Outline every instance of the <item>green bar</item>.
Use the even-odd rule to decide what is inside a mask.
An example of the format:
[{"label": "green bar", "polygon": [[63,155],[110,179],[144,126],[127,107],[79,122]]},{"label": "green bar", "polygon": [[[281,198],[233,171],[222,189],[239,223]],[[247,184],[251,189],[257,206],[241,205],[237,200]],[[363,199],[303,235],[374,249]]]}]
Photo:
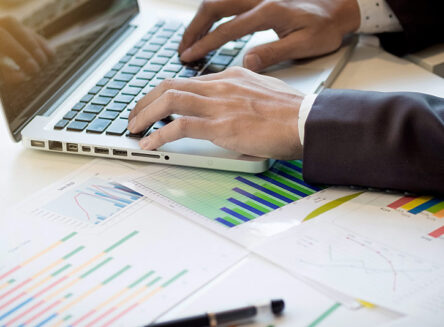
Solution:
[{"label": "green bar", "polygon": [[111,276],[101,283],[103,285],[105,285],[110,282],[114,279],[116,278],[132,267],[128,265],[122,269]]},{"label": "green bar", "polygon": [[162,285],[163,289],[164,288],[170,285],[178,279],[184,275],[188,272],[188,270],[184,270],[172,278]]},{"label": "green bar", "polygon": [[300,185],[281,177],[273,173],[269,172],[265,172],[264,175],[269,177],[289,187],[291,187],[298,190],[303,193],[307,195],[310,195],[314,193],[314,191],[312,190],[308,190],[307,188],[303,187]]},{"label": "green bar", "polygon": [[97,265],[93,268],[82,275],[79,277],[82,279],[88,276],[88,275],[92,273],[106,264],[114,258],[110,257],[105,260]]},{"label": "green bar", "polygon": [[156,283],[163,278],[159,277],[158,277],[156,278],[152,281],[147,284],[146,283],[146,287],[150,287]]},{"label": "green bar", "polygon": [[242,223],[230,217],[226,216],[227,217],[223,217],[223,219],[228,221],[233,224],[237,226],[238,225]]},{"label": "green bar", "polygon": [[275,200],[272,198],[262,194],[262,193],[257,192],[253,194],[262,199],[274,204],[279,207],[283,207],[284,205],[284,204],[280,202]]},{"label": "green bar", "polygon": [[154,271],[150,271],[150,272],[146,274],[128,286],[127,288],[131,289],[132,288],[136,286],[144,280],[153,274],[154,274]]},{"label": "green bar", "polygon": [[106,253],[108,253],[124,243],[139,233],[138,231],[135,231],[133,232],[122,239],[104,251]]},{"label": "green bar", "polygon": [[294,201],[298,200],[302,197],[295,196],[285,192],[271,185],[267,184],[262,184],[262,186],[270,190],[288,198]]},{"label": "green bar", "polygon": [[302,161],[298,160],[289,161],[291,162],[291,163],[297,166],[302,169],[303,167]]},{"label": "green bar", "polygon": [[11,284],[15,282],[15,279],[12,279],[10,280],[6,283]]},{"label": "green bar", "polygon": [[71,267],[71,264],[68,264],[66,265],[53,273],[51,276],[55,277],[56,276],[67,269]]},{"label": "green bar", "polygon": [[63,320],[64,321],[66,321],[72,318],[72,315],[70,315],[66,316]]},{"label": "green bar", "polygon": [[256,217],[238,208],[235,208],[233,209],[232,210],[239,214],[243,215],[245,217],[250,219],[254,219]]},{"label": "green bar", "polygon": [[63,242],[65,242],[76,235],[77,235],[77,232],[74,232],[70,234],[62,239],[60,240]]},{"label": "green bar", "polygon": [[441,202],[435,205],[427,210],[425,210],[431,213],[434,214],[444,209],[444,201]]},{"label": "green bar", "polygon": [[73,296],[73,293],[70,293],[66,295],[65,294],[64,298],[67,299]]},{"label": "green bar", "polygon": [[84,246],[81,246],[79,247],[75,250],[68,254],[61,259],[66,260],[73,256],[85,248]]},{"label": "green bar", "polygon": [[252,207],[265,213],[271,212],[270,211],[270,210],[259,205],[254,202],[250,201],[247,201],[244,203]]},{"label": "green bar", "polygon": [[287,167],[280,165],[278,169],[283,172],[287,174],[297,178],[303,181],[303,177],[301,173],[298,172],[287,168]]},{"label": "green bar", "polygon": [[336,303],[326,311],[309,325],[308,327],[315,327],[336,310],[342,305],[340,303]]}]

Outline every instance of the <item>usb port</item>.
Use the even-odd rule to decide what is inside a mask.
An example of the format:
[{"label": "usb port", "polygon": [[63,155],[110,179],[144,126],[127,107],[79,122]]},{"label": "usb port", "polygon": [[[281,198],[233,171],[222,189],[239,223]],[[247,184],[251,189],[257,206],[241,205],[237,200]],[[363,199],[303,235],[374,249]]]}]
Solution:
[{"label": "usb port", "polygon": [[63,151],[63,147],[61,142],[55,141],[49,141],[49,149],[55,151]]},{"label": "usb port", "polygon": [[87,146],[82,146],[82,151],[85,152],[91,152],[91,147]]},{"label": "usb port", "polygon": [[78,152],[78,146],[77,144],[67,143],[67,151],[70,152]]},{"label": "usb port", "polygon": [[113,150],[113,155],[120,156],[127,156],[128,154],[128,152],[127,151],[119,150]]},{"label": "usb port", "polygon": [[44,148],[45,146],[45,142],[43,141],[31,140],[31,146],[33,147],[37,147]]},{"label": "usb port", "polygon": [[109,154],[109,150],[108,149],[95,147],[94,150],[95,153],[98,154]]}]

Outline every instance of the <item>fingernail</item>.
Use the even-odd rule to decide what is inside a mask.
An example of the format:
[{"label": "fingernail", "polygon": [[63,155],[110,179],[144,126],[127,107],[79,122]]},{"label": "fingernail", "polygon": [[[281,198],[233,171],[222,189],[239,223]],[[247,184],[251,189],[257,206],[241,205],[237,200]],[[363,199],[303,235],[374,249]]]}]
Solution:
[{"label": "fingernail", "polygon": [[28,59],[25,64],[25,68],[27,71],[28,72],[34,74],[38,73],[40,70],[40,68],[36,61],[33,59]]},{"label": "fingernail", "polygon": [[244,59],[244,67],[253,71],[258,71],[260,68],[261,70],[262,62],[260,58],[257,54],[248,54]]},{"label": "fingernail", "polygon": [[139,144],[141,148],[145,150],[149,150],[150,148],[150,143],[151,143],[149,138],[145,138],[141,140]]},{"label": "fingernail", "polygon": [[180,57],[181,60],[186,61],[191,61],[192,52],[192,48],[189,48],[185,50]]},{"label": "fingernail", "polygon": [[45,65],[46,65],[48,61],[47,58],[41,49],[35,49],[34,52],[35,55],[40,63],[40,64]]},{"label": "fingernail", "polygon": [[134,129],[136,125],[136,123],[137,117],[135,117],[131,119],[128,125],[128,129],[132,132]]}]

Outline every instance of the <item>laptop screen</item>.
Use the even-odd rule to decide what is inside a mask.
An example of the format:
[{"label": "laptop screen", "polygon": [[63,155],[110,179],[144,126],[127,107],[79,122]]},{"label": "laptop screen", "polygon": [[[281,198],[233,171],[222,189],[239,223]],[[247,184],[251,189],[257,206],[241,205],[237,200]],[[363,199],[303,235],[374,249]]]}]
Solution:
[{"label": "laptop screen", "polygon": [[[92,56],[109,45],[112,38],[119,31],[138,13],[138,7],[137,0],[24,0],[18,1],[0,0],[0,96],[7,122],[15,139],[20,140],[20,131],[33,116],[41,109],[45,109],[55,93],[72,83],[72,75],[81,70]],[[36,48],[43,52],[39,54]]]}]

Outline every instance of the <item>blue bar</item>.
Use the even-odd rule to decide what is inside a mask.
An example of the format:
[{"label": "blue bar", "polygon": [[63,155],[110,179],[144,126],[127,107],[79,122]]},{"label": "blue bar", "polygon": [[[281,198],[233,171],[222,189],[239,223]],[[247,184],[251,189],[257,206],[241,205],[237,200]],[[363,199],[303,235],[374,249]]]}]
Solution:
[{"label": "blue bar", "polygon": [[233,191],[234,191],[249,198],[262,204],[270,208],[275,209],[279,209],[279,206],[276,205],[260,198],[250,193],[239,188],[234,188]]},{"label": "blue bar", "polygon": [[57,317],[58,314],[56,313],[52,315],[37,325],[36,326],[36,327],[40,327],[44,325],[56,317]]},{"label": "blue bar", "polygon": [[237,205],[247,210],[248,210],[253,213],[259,215],[264,215],[265,213],[255,208],[241,202],[233,198],[229,198],[228,201],[232,202],[232,203]]},{"label": "blue bar", "polygon": [[0,315],[0,320],[2,320],[10,315],[30,302],[35,298],[32,297],[30,298],[18,305],[1,316]]},{"label": "blue bar", "polygon": [[[288,203],[290,203],[294,202],[294,201],[288,198],[277,193],[267,189],[259,185],[244,178],[239,176],[240,177],[236,177],[236,180],[242,182],[247,185],[274,197],[284,201]],[[256,176],[260,177],[259,175]],[[305,193],[304,196],[306,196]]]},{"label": "blue bar", "polygon": [[[288,186],[273,179],[263,175],[261,175],[260,174],[256,176],[277,186],[295,194],[302,197],[307,197],[308,195],[298,190]],[[292,199],[291,202],[294,202]]]},{"label": "blue bar", "polygon": [[231,228],[231,227],[235,227],[237,225],[232,224],[232,223],[221,218],[216,218],[218,219],[214,219],[217,221]]},{"label": "blue bar", "polygon": [[120,204],[118,203],[113,204],[117,207],[121,208],[125,208],[127,206],[125,205]]},{"label": "blue bar", "polygon": [[296,177],[288,174],[274,167],[270,169],[270,171],[276,174],[293,181],[299,184],[311,189],[316,192],[321,190],[320,188],[313,186],[310,185],[304,182],[303,180]]},{"label": "blue bar", "polygon": [[102,221],[106,220],[106,218],[101,216],[100,216],[95,217],[99,220],[103,220]]},{"label": "blue bar", "polygon": [[421,213],[421,212],[426,210],[441,202],[442,200],[436,198],[428,201],[408,211],[411,213],[416,215],[417,214]]},{"label": "blue bar", "polygon": [[119,201],[127,204],[131,204],[131,201],[116,197],[113,197],[104,193],[99,192],[95,192],[97,196],[98,195],[102,197],[110,199],[114,201]]},{"label": "blue bar", "polygon": [[245,222],[251,221],[250,220],[250,219],[240,214],[225,207],[224,207],[219,210],[221,210],[241,220]]},{"label": "blue bar", "polygon": [[144,196],[143,195],[123,185],[119,184],[117,184],[113,183],[114,187],[114,188],[118,189],[127,193],[130,193],[139,197],[139,198]]},{"label": "blue bar", "polygon": [[285,161],[279,161],[279,163],[289,168],[291,168],[291,169],[299,172],[302,173],[302,169],[299,167],[295,165]]}]

